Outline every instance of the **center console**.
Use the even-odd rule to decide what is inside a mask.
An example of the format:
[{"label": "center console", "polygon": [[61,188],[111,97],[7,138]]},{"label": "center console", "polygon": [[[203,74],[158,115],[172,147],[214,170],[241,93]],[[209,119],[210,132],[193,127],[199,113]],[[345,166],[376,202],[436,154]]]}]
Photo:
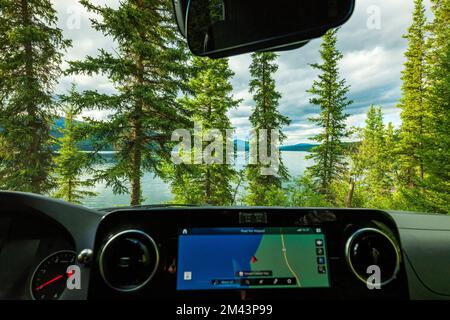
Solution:
[{"label": "center console", "polygon": [[219,300],[228,299],[249,300],[269,298],[316,299],[408,298],[408,291],[397,227],[390,216],[381,211],[365,210],[351,210],[252,208],[166,208],[145,210],[120,210],[110,213],[104,217],[97,231],[89,290],[89,299],[113,298],[148,299]]}]

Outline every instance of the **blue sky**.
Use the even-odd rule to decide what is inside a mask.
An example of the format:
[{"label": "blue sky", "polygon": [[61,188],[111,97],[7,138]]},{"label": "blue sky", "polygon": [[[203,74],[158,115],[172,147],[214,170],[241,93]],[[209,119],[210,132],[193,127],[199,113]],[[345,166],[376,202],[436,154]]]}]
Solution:
[{"label": "blue sky", "polygon": [[[350,89],[349,98],[355,102],[346,110],[349,114],[348,126],[363,126],[366,112],[371,104],[379,105],[383,109],[386,122],[392,122],[397,128],[400,124],[399,110],[396,106],[401,93],[401,74],[407,42],[402,36],[410,25],[413,6],[413,0],[356,0],[356,7],[353,16],[338,32],[338,47],[345,55],[340,64],[341,76],[346,79]],[[282,95],[279,110],[292,120],[291,126],[284,128],[288,138],[285,144],[311,142],[307,139],[321,130],[306,120],[319,112],[319,108],[309,103],[310,94],[306,94],[317,74],[308,64],[320,62],[319,50],[321,39],[315,39],[304,47],[293,51],[279,53],[279,69],[275,76],[278,89]],[[60,18],[59,25],[64,31],[65,36],[73,40],[73,47],[69,49],[65,57],[66,60],[81,59],[87,55],[95,55],[99,48],[113,51],[115,42],[92,29],[88,19],[92,16],[75,0],[52,0]],[[229,112],[230,119],[240,138],[245,138],[250,127],[249,118],[253,105],[252,96],[248,93],[250,54],[230,58],[230,66],[235,73],[232,83],[235,97],[244,99],[239,107]],[[61,79],[57,92],[62,93],[69,89],[71,82],[76,83],[79,89],[96,89],[103,92],[114,92],[112,84],[105,77],[72,76]],[[118,0],[99,0],[91,2],[110,5],[114,7],[118,5]],[[106,116],[106,112],[88,111],[88,115],[100,118]],[[430,4],[426,1],[427,9]]]}]

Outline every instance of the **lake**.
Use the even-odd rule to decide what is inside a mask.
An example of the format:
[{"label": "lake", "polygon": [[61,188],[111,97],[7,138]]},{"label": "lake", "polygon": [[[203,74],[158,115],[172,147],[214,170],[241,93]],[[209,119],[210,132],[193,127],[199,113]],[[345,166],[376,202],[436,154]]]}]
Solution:
[{"label": "lake", "polygon": [[[142,179],[142,189],[144,200],[143,204],[152,204],[169,202],[173,200],[169,185],[163,182],[160,178],[156,177],[151,173],[146,173]],[[113,194],[112,188],[106,187],[105,183],[97,183],[95,187],[90,189],[98,194],[97,196],[85,198],[82,205],[92,208],[100,208],[129,205],[129,200],[130,196],[128,194],[120,195]],[[313,164],[313,160],[304,159],[309,152],[297,151],[281,151],[281,156],[288,170],[291,177],[297,177],[303,174],[306,168]],[[238,170],[242,169],[246,164],[245,152],[237,152],[237,156],[235,166]]]}]

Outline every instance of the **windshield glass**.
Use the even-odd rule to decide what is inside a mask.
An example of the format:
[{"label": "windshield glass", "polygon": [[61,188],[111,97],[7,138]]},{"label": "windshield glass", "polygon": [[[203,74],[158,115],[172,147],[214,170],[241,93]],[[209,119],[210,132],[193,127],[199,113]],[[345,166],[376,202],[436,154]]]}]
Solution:
[{"label": "windshield glass", "polygon": [[[346,24],[297,50],[247,54],[225,59],[200,58],[192,56],[176,25],[170,0],[109,0],[22,1],[20,6],[9,0],[1,2],[0,23],[0,189],[37,193],[94,208],[166,203],[229,206],[353,207],[450,213],[449,115],[450,105],[450,6],[447,0],[358,0],[354,14]],[[214,1],[214,5],[223,11],[224,1]]]}]

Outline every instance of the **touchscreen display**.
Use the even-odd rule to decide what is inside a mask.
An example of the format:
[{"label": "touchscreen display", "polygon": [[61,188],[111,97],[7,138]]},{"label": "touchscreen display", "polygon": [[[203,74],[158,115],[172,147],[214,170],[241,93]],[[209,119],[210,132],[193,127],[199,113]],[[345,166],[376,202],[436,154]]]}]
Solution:
[{"label": "touchscreen display", "polygon": [[329,287],[329,281],[325,235],[322,228],[303,227],[299,228],[204,228],[184,229],[180,230],[178,245],[177,284],[177,290],[246,289],[291,288],[310,288]]}]

